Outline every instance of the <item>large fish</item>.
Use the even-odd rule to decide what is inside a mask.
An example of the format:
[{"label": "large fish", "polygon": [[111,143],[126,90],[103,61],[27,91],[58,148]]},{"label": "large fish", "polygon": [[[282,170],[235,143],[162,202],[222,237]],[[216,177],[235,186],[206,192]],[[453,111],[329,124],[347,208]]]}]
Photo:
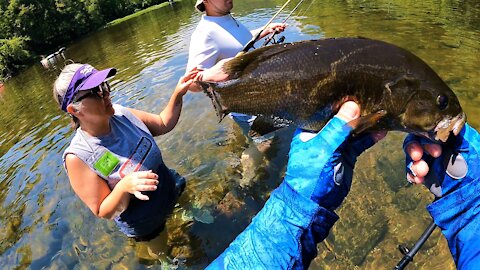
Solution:
[{"label": "large fish", "polygon": [[220,83],[198,82],[210,97],[220,119],[230,112],[236,112],[262,116],[263,120],[268,119],[296,125],[307,130],[318,131],[338,110],[341,104],[348,100],[356,101],[361,106],[361,116],[355,125],[357,132],[368,130],[398,130],[416,134],[438,141],[445,142],[451,133],[458,134],[466,121],[466,117],[455,94],[425,62],[406,50],[385,42],[363,38],[336,38],[275,45],[261,48],[236,57],[224,64],[223,68],[230,80]]}]

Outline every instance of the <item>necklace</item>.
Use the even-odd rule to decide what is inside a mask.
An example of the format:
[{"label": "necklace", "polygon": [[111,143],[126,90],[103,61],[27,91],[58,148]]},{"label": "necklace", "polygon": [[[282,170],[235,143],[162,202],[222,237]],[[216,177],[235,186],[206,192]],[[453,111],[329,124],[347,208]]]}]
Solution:
[{"label": "necklace", "polygon": [[239,27],[239,23],[237,21],[233,16],[233,14],[232,16],[230,12],[231,19],[232,18],[235,23],[237,27]]}]

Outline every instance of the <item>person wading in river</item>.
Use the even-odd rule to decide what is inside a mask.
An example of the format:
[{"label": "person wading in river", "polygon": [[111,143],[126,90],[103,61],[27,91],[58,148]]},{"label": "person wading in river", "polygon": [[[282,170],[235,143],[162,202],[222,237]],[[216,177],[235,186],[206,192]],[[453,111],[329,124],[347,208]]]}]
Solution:
[{"label": "person wading in river", "polygon": [[163,228],[167,217],[173,208],[176,200],[185,187],[185,179],[173,170],[166,167],[162,159],[161,152],[152,137],[167,133],[175,127],[180,116],[183,98],[197,72],[193,70],[181,78],[166,107],[159,115],[128,108],[110,102],[110,87],[106,79],[116,74],[116,69],[112,68],[99,71],[87,64],[70,64],[65,67],[55,82],[53,90],[54,97],[61,109],[71,117],[76,128],[75,135],[63,155],[63,161],[73,190],[97,217],[114,219],[121,232],[139,241],[146,241],[154,238]]}]

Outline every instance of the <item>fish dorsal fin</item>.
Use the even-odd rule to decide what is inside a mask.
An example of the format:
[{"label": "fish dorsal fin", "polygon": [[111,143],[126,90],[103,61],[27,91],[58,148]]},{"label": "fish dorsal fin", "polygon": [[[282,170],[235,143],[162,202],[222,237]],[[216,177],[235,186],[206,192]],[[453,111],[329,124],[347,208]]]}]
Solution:
[{"label": "fish dorsal fin", "polygon": [[239,55],[228,61],[223,64],[223,70],[228,74],[230,79],[237,78],[241,76],[250,64],[254,61],[261,62],[273,56],[288,50],[293,46],[299,43],[290,43],[273,45],[259,48],[244,54]]}]

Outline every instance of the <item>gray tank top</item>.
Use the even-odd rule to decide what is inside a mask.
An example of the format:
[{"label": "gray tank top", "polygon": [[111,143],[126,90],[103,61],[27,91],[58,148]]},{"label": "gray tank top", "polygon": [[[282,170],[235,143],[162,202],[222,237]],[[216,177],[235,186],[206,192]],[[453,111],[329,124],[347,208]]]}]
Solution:
[{"label": "gray tank top", "polygon": [[99,137],[91,137],[79,128],[77,130],[70,144],[64,153],[63,160],[65,168],[65,158],[67,154],[74,154],[84,162],[99,176],[106,181],[111,190],[124,177],[133,172],[151,170],[159,175],[159,183],[156,191],[143,192],[151,199],[147,201],[142,201],[131,195],[129,206],[115,221],[121,231],[130,237],[141,237],[149,234],[162,226],[175,203],[177,192],[176,187],[183,184],[186,180],[174,171],[167,168],[164,163],[159,149],[146,125],[134,115],[126,107],[114,104],[115,113],[110,120],[111,132],[107,135]]}]

